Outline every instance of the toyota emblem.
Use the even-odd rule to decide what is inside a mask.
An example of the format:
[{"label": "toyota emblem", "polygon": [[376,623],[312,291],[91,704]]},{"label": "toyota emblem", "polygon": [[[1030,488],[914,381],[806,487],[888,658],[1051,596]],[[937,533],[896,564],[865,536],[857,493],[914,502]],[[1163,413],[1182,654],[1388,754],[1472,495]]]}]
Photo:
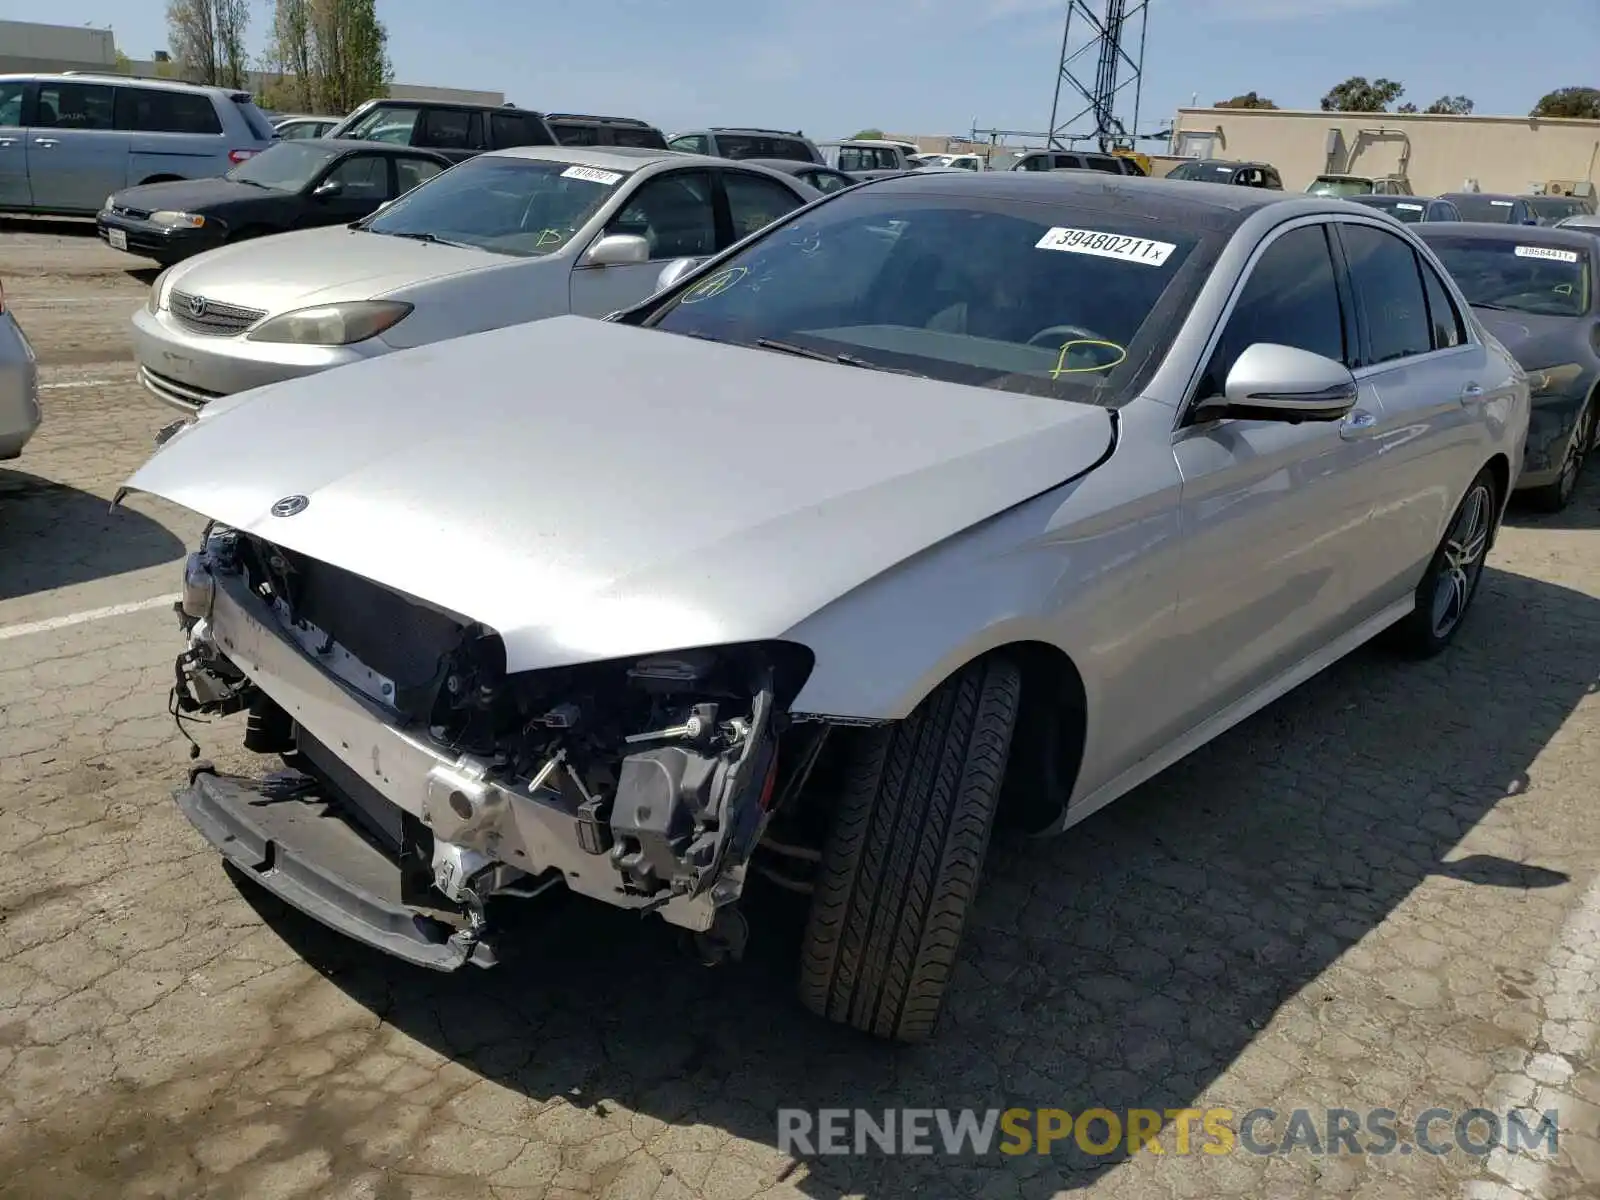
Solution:
[{"label": "toyota emblem", "polygon": [[304,495],[292,495],[283,498],[273,504],[270,511],[273,516],[285,518],[294,516],[304,511],[309,506],[309,499]]},{"label": "toyota emblem", "polygon": [[206,299],[202,296],[194,295],[189,298],[188,307],[191,315],[198,318],[204,315],[206,310],[207,304]]}]

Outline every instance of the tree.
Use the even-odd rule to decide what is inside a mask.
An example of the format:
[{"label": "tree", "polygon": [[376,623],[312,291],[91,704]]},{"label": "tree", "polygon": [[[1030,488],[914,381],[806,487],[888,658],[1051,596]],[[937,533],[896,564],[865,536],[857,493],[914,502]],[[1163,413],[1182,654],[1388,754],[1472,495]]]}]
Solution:
[{"label": "tree", "polygon": [[1365,77],[1354,76],[1334,87],[1321,99],[1321,110],[1333,112],[1387,112],[1389,105],[1399,99],[1404,93],[1404,86],[1397,82],[1382,78],[1369,82]]},{"label": "tree", "polygon": [[1271,100],[1260,96],[1257,92],[1252,91],[1236,96],[1229,100],[1216,102],[1213,107],[1217,108],[1238,109],[1277,110],[1278,106]]},{"label": "tree", "polygon": [[387,52],[387,32],[375,13],[375,0],[307,0],[310,74],[314,84],[315,103],[321,111],[344,114],[368,99],[386,95],[394,73]]},{"label": "tree", "polygon": [[203,84],[242,87],[246,77],[244,38],[249,18],[249,0],[168,0],[167,15],[170,47],[184,74]]},{"label": "tree", "polygon": [[853,140],[881,140],[885,137],[882,130],[869,128],[859,131],[853,135]]},{"label": "tree", "polygon": [[1446,96],[1441,97],[1421,111],[1425,113],[1437,115],[1470,115],[1474,109],[1474,102],[1464,95]]},{"label": "tree", "polygon": [[315,105],[317,90],[312,68],[310,13],[307,0],[276,0],[273,11],[272,28],[263,65],[267,73],[275,77],[264,89],[264,97],[272,108],[307,111]]},{"label": "tree", "polygon": [[1600,119],[1600,88],[1582,86],[1559,88],[1543,96],[1529,115],[1535,117],[1554,117]]},{"label": "tree", "polygon": [[123,74],[131,74],[132,68],[131,59],[123,52],[119,49],[114,51],[114,64],[113,68],[116,73]]}]

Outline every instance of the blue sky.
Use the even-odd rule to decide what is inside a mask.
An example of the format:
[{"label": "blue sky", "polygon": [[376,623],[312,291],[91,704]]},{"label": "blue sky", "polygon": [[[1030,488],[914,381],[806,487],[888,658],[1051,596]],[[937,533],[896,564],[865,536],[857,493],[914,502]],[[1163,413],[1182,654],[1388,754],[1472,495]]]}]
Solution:
[{"label": "blue sky", "polygon": [[[609,0],[562,6],[516,0],[378,0],[398,78],[407,82],[499,90],[524,107],[639,115],[672,131],[703,123],[753,123],[835,137],[869,125],[906,133],[954,133],[978,126],[1033,130],[1046,126],[1065,3],[1056,0]],[[1352,74],[1397,79],[1420,106],[1445,93],[1470,95],[1481,113],[1526,114],[1541,94],[1559,85],[1600,85],[1600,2],[1589,0],[1151,0],[1141,128],[1154,131],[1196,93],[1202,105],[1253,89],[1286,107],[1315,107],[1326,89]],[[47,10],[51,22],[111,26],[123,51],[141,59],[165,43],[164,0],[57,0]],[[39,20],[37,4],[0,0],[0,18]],[[259,46],[270,5],[258,0],[252,42]]]}]

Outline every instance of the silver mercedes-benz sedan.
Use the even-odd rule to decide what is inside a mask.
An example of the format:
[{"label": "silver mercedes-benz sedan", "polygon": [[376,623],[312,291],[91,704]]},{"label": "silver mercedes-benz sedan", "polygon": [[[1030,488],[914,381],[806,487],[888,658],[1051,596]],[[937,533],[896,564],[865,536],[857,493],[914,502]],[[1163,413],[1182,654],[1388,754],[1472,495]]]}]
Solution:
[{"label": "silver mercedes-benz sedan", "polygon": [[1406,654],[1438,655],[1460,634],[1521,462],[1530,411],[1525,373],[1481,325],[1428,247],[1387,216],[1338,200],[1206,184],[1068,174],[952,172],[865,183],[797,213],[610,322],[561,317],[459,339],[209,405],[127,482],[212,519],[183,580],[180,712],[250,711],[247,746],[287,755],[292,770],[258,781],[196,767],[177,801],[204,838],[268,889],[349,935],[438,970],[493,961],[506,908],[554,885],[691,930],[709,961],[738,953],[749,930],[738,903],[752,874],[813,897],[800,968],[802,1000],[818,1013],[880,1036],[915,1041],[933,1030],[996,819],[1036,832],[1065,830],[1381,632]]},{"label": "silver mercedes-benz sedan", "polygon": [[39,399],[37,362],[33,349],[13,314],[7,310],[3,294],[0,290],[0,461],[17,458],[38,429],[42,419]]},{"label": "silver mercedes-benz sedan", "polygon": [[141,382],[158,399],[188,413],[221,396],[457,336],[565,313],[599,317],[637,303],[654,292],[665,268],[678,260],[703,260],[822,194],[796,178],[763,168],[707,157],[636,148],[522,147],[478,155],[418,186],[371,216],[348,225],[297,231],[220,247],[176,265],[157,278],[145,307],[133,315],[133,338]]}]

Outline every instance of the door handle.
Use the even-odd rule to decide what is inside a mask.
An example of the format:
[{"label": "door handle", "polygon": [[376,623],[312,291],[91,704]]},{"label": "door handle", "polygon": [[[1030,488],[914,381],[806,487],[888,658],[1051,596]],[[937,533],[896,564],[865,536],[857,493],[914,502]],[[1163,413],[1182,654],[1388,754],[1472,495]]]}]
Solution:
[{"label": "door handle", "polygon": [[0,138],[0,147],[7,147],[15,144],[16,139],[12,138]]},{"label": "door handle", "polygon": [[1347,415],[1340,426],[1340,436],[1347,440],[1355,440],[1371,436],[1378,428],[1378,417],[1371,412],[1357,409]]},{"label": "door handle", "polygon": [[1484,390],[1481,385],[1471,381],[1463,387],[1461,394],[1461,400],[1463,404],[1470,404],[1484,399]]},{"label": "door handle", "polygon": [[46,147],[53,147],[58,145],[58,139],[36,138],[35,145]]}]

